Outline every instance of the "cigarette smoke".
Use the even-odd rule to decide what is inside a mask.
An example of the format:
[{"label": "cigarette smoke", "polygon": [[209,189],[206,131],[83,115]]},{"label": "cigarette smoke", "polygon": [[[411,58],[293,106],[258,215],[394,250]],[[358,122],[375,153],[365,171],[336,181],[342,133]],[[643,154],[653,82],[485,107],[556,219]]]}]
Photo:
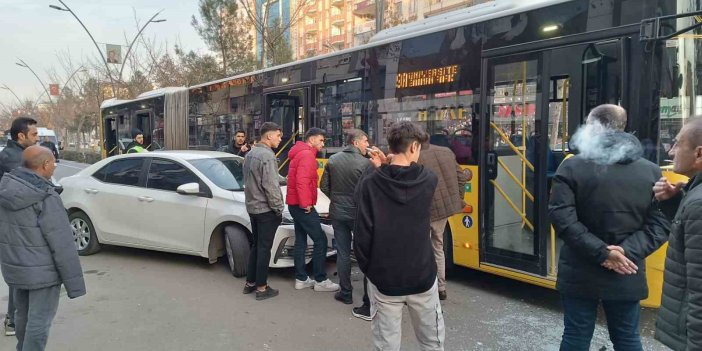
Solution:
[{"label": "cigarette smoke", "polygon": [[579,152],[580,157],[590,160],[595,163],[602,165],[611,165],[617,163],[627,163],[642,157],[643,153],[643,149],[638,139],[633,135],[611,129],[596,122],[581,126],[571,139],[570,145]]}]

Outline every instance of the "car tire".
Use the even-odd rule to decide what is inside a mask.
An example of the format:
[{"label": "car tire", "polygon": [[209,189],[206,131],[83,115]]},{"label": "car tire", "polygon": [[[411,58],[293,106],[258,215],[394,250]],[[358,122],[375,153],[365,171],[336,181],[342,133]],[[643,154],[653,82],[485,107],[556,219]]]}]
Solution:
[{"label": "car tire", "polygon": [[443,246],[445,262],[445,268],[446,276],[448,276],[455,271],[455,267],[453,259],[453,248],[452,235],[450,229],[450,227],[447,223],[443,236]]},{"label": "car tire", "polygon": [[95,254],[100,250],[101,246],[96,235],[94,227],[88,216],[83,212],[80,211],[69,214],[69,222],[73,232],[74,242],[79,255],[84,256]]},{"label": "car tire", "polygon": [[251,249],[251,245],[248,236],[243,229],[233,225],[225,226],[224,233],[224,238],[228,261],[231,272],[234,277],[240,278],[245,276],[247,272],[247,267]]}]

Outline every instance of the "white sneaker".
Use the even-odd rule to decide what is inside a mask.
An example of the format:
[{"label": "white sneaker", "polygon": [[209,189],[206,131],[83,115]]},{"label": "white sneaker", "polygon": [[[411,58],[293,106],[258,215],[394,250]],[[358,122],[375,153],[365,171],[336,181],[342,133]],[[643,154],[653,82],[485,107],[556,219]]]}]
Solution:
[{"label": "white sneaker", "polygon": [[332,282],[331,280],[327,279],[327,280],[320,282],[315,282],[314,285],[314,290],[318,292],[331,292],[338,291],[341,287],[337,284]]},{"label": "white sneaker", "polygon": [[311,287],[315,286],[315,281],[311,279],[308,277],[306,281],[303,281],[296,279],[295,284],[295,289],[300,290],[308,288],[313,288]]}]

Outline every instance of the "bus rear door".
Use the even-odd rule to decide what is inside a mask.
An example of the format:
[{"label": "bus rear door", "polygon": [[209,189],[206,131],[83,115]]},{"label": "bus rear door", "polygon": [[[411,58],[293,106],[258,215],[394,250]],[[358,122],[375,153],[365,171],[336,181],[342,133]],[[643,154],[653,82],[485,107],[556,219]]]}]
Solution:
[{"label": "bus rear door", "polygon": [[507,269],[511,275],[522,274],[526,281],[537,277],[555,280],[558,254],[561,243],[556,237],[548,218],[548,201],[552,179],[559,165],[568,153],[568,139],[584,121],[588,112],[598,104],[613,103],[628,108],[630,78],[626,72],[629,37],[618,37],[571,44],[557,47],[491,57],[483,59],[483,72],[484,96],[481,129],[485,152],[481,152],[481,218],[480,257],[481,269],[504,274]]}]

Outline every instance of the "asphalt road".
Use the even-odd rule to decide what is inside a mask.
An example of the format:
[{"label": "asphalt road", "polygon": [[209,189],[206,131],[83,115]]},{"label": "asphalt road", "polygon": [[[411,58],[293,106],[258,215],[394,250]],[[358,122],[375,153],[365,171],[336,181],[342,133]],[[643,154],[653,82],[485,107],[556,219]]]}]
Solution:
[{"label": "asphalt road", "polygon": [[[88,291],[86,296],[73,300],[66,299],[64,292],[52,330],[47,350],[78,350],[366,350],[371,349],[370,323],[351,317],[351,307],[335,301],[332,293],[319,293],[312,290],[297,291],[293,287],[293,269],[271,270],[270,285],[280,290],[280,296],[260,303],[250,295],[240,294],[245,281],[231,276],[224,262],[210,265],[202,258],[126,248],[106,247],[99,254],[81,258]],[[558,350],[562,328],[562,317],[558,294],[554,291],[467,269],[459,269],[448,281],[449,298],[443,304],[447,331],[446,350]],[[641,324],[645,350],[666,350],[652,337],[655,321],[655,310],[643,309]],[[602,317],[593,338],[592,350],[612,350]],[[406,312],[403,321],[403,350],[418,350]],[[58,179],[78,171],[84,165],[62,161],[56,175]],[[362,291],[361,276],[354,267],[355,302],[359,305]],[[15,338],[0,336],[0,350],[11,350],[15,342]],[[331,260],[327,265],[328,274],[335,281],[335,265]],[[0,283],[0,300],[7,301],[7,287]]]}]

